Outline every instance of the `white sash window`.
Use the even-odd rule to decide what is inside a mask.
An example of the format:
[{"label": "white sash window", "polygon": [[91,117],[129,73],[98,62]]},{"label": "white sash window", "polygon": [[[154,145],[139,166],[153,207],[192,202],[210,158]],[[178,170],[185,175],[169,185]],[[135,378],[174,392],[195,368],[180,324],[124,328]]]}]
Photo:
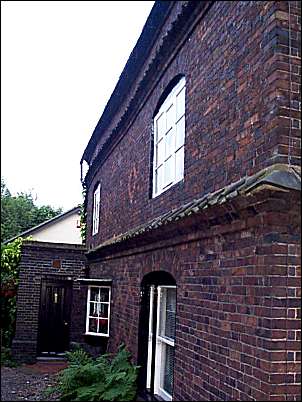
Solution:
[{"label": "white sash window", "polygon": [[99,224],[100,206],[100,185],[99,183],[93,195],[93,218],[92,231],[92,235],[94,235],[97,233],[98,233],[99,228]]},{"label": "white sash window", "polygon": [[111,293],[111,288],[108,286],[103,286],[99,287],[95,286],[88,286],[87,304],[86,325],[86,334],[98,336],[109,336],[110,305]]},{"label": "white sash window", "polygon": [[164,401],[172,401],[173,385],[174,357],[175,335],[176,301],[176,286],[158,286],[157,320],[156,333],[152,334],[153,320],[152,321],[153,311],[154,287],[152,286],[150,290],[150,307],[149,330],[148,349],[147,372],[147,381],[146,386],[150,389],[151,381],[152,342],[154,336],[156,336],[155,361],[154,386],[154,393],[160,396]]},{"label": "white sash window", "polygon": [[185,132],[185,80],[184,76],[172,90],[160,108],[154,119],[154,146],[153,169],[153,197],[159,195],[174,184],[183,179],[184,175],[184,154]]}]

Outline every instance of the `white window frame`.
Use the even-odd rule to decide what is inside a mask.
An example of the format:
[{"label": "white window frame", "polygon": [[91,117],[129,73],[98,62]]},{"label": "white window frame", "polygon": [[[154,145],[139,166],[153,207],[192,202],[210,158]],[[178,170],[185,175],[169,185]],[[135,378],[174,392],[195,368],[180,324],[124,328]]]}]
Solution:
[{"label": "white window frame", "polygon": [[148,343],[148,347],[147,368],[147,376],[146,385],[147,389],[150,389],[151,385],[151,373],[152,355],[152,351],[153,331],[153,312],[154,292],[155,287],[153,284],[150,288],[149,303],[149,322]]},{"label": "white window frame", "polygon": [[100,205],[100,182],[93,194],[93,209],[92,228],[92,235],[94,235],[98,233],[99,229],[99,225]]},{"label": "white window frame", "polygon": [[[111,294],[111,287],[109,286],[102,286],[90,285],[92,286],[88,286],[87,299],[86,320],[86,330],[85,335],[91,335],[96,336],[109,337],[110,317]],[[96,317],[92,316],[89,315],[90,310],[91,296],[91,290],[92,288],[103,289],[108,289],[109,291],[108,298],[108,302],[96,302],[102,304],[107,304],[108,306],[108,316],[107,321],[108,319],[108,324],[107,329],[108,329],[107,333],[94,332],[90,332],[89,329],[89,319],[91,318],[96,319]],[[99,323],[98,321],[97,328],[99,328]],[[105,319],[107,318],[103,317],[101,318]]]},{"label": "white window frame", "polygon": [[160,336],[160,321],[161,297],[162,289],[167,289],[171,288],[176,289],[176,286],[159,286],[158,289],[157,320],[156,339],[155,364],[156,370],[155,369],[154,388],[154,393],[160,396],[163,400],[168,401],[172,401],[172,396],[168,392],[163,389],[162,384],[163,363],[163,359],[162,359],[164,347],[165,344],[172,347],[175,347],[175,339]]},{"label": "white window frame", "polygon": [[[185,107],[186,81],[184,76],[171,91],[161,106],[153,121],[154,125],[153,163],[153,199],[184,178],[184,161],[185,129]],[[177,125],[183,118],[183,130],[184,130],[182,142],[178,145],[177,138]],[[181,104],[177,102],[177,96],[184,90],[183,106],[183,110],[178,116],[178,110],[177,105]],[[167,129],[167,113],[171,107],[174,107],[174,114],[171,126]],[[163,136],[159,136],[158,131],[158,123],[161,117],[164,117],[165,127]],[[168,163],[172,163],[172,171],[170,180],[165,181],[165,169],[168,165]],[[176,166],[176,155],[178,151],[183,151],[183,158],[177,163],[181,166]],[[169,133],[172,138],[171,147],[170,151],[167,155],[166,150],[168,142],[167,138]],[[158,188],[158,172],[161,167],[162,169],[162,185]],[[181,170],[181,173],[178,177],[176,176],[177,168]],[[163,160],[157,160],[160,153],[163,155]],[[161,148],[161,152],[157,151]]]}]

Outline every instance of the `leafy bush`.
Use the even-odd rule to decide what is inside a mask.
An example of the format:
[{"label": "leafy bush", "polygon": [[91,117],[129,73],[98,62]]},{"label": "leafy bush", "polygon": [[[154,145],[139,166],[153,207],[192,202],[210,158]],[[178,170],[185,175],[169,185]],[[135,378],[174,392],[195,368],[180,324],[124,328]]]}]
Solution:
[{"label": "leafy bush", "polygon": [[13,367],[17,367],[18,365],[13,359],[11,355],[11,350],[8,348],[2,346],[1,349],[1,366]]},{"label": "leafy bush", "polygon": [[18,282],[18,267],[21,255],[22,238],[17,238],[12,242],[6,245],[1,245],[1,289],[10,289],[15,288]]},{"label": "leafy bush", "polygon": [[66,352],[66,356],[70,367],[84,365],[92,363],[92,359],[83,349],[79,348],[78,348],[73,351],[70,352]]},{"label": "leafy bush", "polygon": [[7,347],[11,345],[12,338],[14,333],[16,313],[16,294],[18,282],[19,264],[21,256],[22,238],[18,238],[7,245],[1,245],[1,344]]},{"label": "leafy bush", "polygon": [[130,354],[126,349],[124,345],[121,345],[117,354],[111,361],[109,354],[103,355],[93,360],[85,351],[80,349],[68,353],[69,367],[62,371],[59,376],[60,380],[58,387],[53,389],[61,392],[61,401],[133,401],[136,394],[136,382],[138,371],[138,366],[131,365],[130,358]]}]

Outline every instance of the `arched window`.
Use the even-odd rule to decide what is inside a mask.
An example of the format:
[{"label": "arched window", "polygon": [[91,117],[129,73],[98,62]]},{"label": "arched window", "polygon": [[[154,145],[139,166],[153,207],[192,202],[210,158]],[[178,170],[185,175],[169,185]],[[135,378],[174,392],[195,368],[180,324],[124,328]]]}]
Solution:
[{"label": "arched window", "polygon": [[165,98],[154,118],[154,142],[153,165],[153,197],[157,196],[176,183],[183,179],[184,175],[184,154],[185,132],[185,86],[186,84],[185,77],[182,77],[172,89]]},{"label": "arched window", "polygon": [[98,233],[99,228],[99,224],[100,206],[100,184],[99,182],[95,188],[93,195],[93,207],[92,226],[92,235],[94,235]]}]

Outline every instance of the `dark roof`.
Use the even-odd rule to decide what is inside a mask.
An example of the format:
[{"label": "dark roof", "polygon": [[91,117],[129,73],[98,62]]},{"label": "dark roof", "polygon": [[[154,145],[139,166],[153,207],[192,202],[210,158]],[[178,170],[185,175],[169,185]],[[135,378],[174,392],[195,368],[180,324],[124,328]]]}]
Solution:
[{"label": "dark roof", "polygon": [[200,198],[190,202],[149,221],[122,234],[107,240],[95,248],[88,251],[87,255],[107,246],[113,245],[138,236],[142,234],[153,230],[159,227],[184,218],[188,216],[202,211],[212,206],[222,204],[240,195],[246,195],[259,186],[264,185],[274,187],[278,189],[301,190],[301,175],[299,167],[291,167],[281,164],[276,164],[262,170],[254,175],[245,177],[215,192],[207,194]]},{"label": "dark roof", "polygon": [[168,13],[170,6],[175,2],[171,1],[156,1],[148,17],[141,34],[129,57],[129,58],[120,76],[116,86],[98,122],[82,156],[82,160],[85,160],[89,162],[98,140],[100,132],[107,126],[118,109],[121,101],[129,91],[129,89],[135,80],[140,69],[145,61],[154,42],[158,31],[164,22]]},{"label": "dark roof", "polygon": [[3,242],[3,244],[5,244],[9,243],[18,238],[21,237],[29,236],[42,228],[44,228],[56,222],[61,220],[66,217],[76,212],[80,212],[80,206],[77,206],[73,208],[48,220],[25,231],[16,236],[13,237]]}]

